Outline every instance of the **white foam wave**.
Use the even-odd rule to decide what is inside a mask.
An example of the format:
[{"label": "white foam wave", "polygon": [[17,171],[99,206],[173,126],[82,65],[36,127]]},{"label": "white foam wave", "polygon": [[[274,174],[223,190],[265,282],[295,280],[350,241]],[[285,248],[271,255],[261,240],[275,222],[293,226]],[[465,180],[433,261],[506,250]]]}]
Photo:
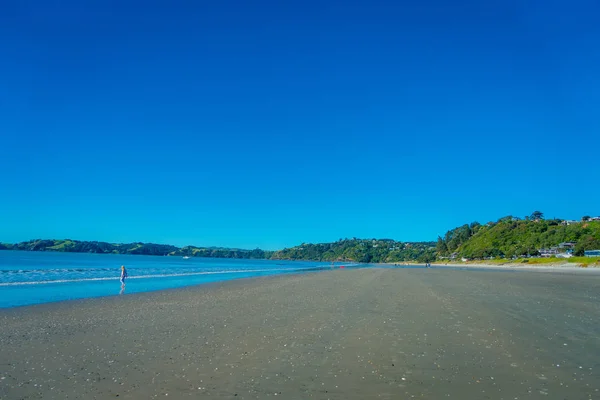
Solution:
[{"label": "white foam wave", "polygon": [[[160,274],[131,276],[126,279],[138,279],[161,278],[192,276],[201,275],[246,273],[267,272],[296,271],[300,271],[305,268],[278,268],[276,269],[267,269],[245,270],[221,271],[212,271],[194,272],[171,274]],[[0,283],[0,287],[5,286],[30,285],[62,283],[85,282],[119,280],[119,276],[115,277],[102,277],[92,278],[70,279],[62,279],[38,281],[4,282]]]}]

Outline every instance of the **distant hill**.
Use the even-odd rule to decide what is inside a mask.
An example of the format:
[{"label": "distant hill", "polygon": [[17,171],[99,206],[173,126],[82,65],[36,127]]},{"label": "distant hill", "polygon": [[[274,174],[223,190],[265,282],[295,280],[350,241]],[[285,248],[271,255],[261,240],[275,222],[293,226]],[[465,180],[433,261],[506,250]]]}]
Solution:
[{"label": "distant hill", "polygon": [[120,254],[159,255],[167,255],[180,250],[175,246],[158,244],[146,243],[114,244],[105,242],[91,241],[81,241],[68,239],[60,240],[48,240],[37,239],[15,244],[4,244],[5,249],[35,251],[73,252],[80,253]]},{"label": "distant hill", "polygon": [[345,239],[334,243],[314,244],[305,244],[291,248],[273,252],[259,249],[250,250],[212,247],[203,247],[187,246],[180,248],[176,246],[148,243],[112,244],[107,242],[67,240],[46,240],[39,239],[15,244],[0,244],[0,249],[13,250],[67,252],[115,254],[140,254],[144,255],[206,257],[215,258],[305,260],[328,261],[340,260],[361,262],[430,261],[435,260],[435,242],[414,242],[410,243],[398,242],[388,239]]},{"label": "distant hill", "polygon": [[50,251],[59,252],[91,253],[108,254],[132,254],[137,255],[176,256],[215,257],[216,258],[249,258],[258,259],[267,258],[271,256],[273,252],[264,251],[259,249],[251,250],[219,248],[215,247],[203,248],[188,246],[181,248],[171,245],[147,243],[112,244],[112,243],[92,241],[81,241],[68,239],[62,240],[47,240],[38,239],[14,244],[0,244],[0,250]]},{"label": "distant hill", "polygon": [[504,217],[495,222],[489,222],[483,225],[477,222],[463,225],[449,231],[435,242],[401,242],[390,239],[341,239],[335,242],[313,244],[307,243],[277,251],[253,250],[212,247],[200,247],[192,246],[178,247],[170,245],[147,243],[114,244],[105,242],[69,240],[32,240],[15,244],[0,243],[0,250],[18,250],[152,255],[248,259],[312,260],[321,261],[350,261],[368,263],[416,261],[421,262],[431,262],[437,258],[460,257],[471,259],[482,259],[492,257],[502,257],[507,258],[533,255],[537,255],[539,250],[555,247],[564,242],[575,242],[574,255],[583,255],[584,251],[600,249],[600,220],[592,220],[588,217],[583,217],[581,221],[567,221],[556,219],[545,220],[541,212],[537,211],[523,219],[511,216]]},{"label": "distant hill", "polygon": [[443,238],[439,237],[436,246],[438,256],[446,257],[452,254],[470,259],[479,259],[491,257],[502,257],[507,258],[531,255],[537,255],[539,249],[545,249],[558,246],[565,242],[575,242],[574,255],[583,255],[585,250],[600,249],[600,221],[591,221],[569,222],[555,219],[547,220],[540,218],[529,218],[524,220],[510,216],[502,218],[495,222],[490,222],[484,225],[475,222],[461,226],[447,232]]},{"label": "distant hill", "polygon": [[399,242],[389,239],[354,239],[341,239],[337,242],[316,244],[304,244],[275,252],[271,258],[276,259],[333,261],[351,261],[369,263],[413,261],[428,262],[435,260],[436,253],[435,242]]},{"label": "distant hill", "polygon": [[192,246],[187,246],[180,249],[171,255],[183,255],[193,257],[222,258],[251,259],[267,259],[271,257],[274,252],[257,249],[252,250],[212,247],[204,248]]}]

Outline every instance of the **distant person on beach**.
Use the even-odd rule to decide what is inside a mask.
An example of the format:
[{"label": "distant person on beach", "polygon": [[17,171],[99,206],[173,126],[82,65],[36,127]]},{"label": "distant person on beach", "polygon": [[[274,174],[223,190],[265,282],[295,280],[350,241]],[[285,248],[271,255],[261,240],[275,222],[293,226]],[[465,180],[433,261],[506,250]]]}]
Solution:
[{"label": "distant person on beach", "polygon": [[124,266],[123,264],[121,267],[120,283],[121,282],[123,288],[125,285],[125,280],[128,276],[127,271]]}]

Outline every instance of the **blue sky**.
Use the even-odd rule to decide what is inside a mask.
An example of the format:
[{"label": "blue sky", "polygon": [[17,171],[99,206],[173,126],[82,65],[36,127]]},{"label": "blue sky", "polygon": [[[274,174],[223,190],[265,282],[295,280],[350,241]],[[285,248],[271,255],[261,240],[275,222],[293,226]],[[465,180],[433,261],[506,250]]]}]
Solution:
[{"label": "blue sky", "polygon": [[507,215],[523,216],[539,209],[549,217],[577,218],[600,214],[600,164],[597,156],[600,143],[600,25],[596,22],[600,7],[596,1],[388,1],[207,2],[55,1],[3,1],[0,24],[0,241],[12,242],[37,238],[66,238],[120,242],[136,241],[274,249],[306,242],[325,242],[350,237],[432,240],[452,227],[476,220],[483,223]]}]

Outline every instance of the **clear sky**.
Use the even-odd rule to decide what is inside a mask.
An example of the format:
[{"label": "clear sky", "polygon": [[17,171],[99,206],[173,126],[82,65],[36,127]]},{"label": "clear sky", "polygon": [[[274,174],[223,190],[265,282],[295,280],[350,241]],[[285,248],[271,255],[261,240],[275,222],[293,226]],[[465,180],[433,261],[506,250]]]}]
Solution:
[{"label": "clear sky", "polygon": [[7,0],[0,9],[0,241],[11,242],[40,238],[65,238],[119,242],[136,241],[274,249],[306,242],[326,242],[348,237],[432,240],[455,226],[474,221],[486,222],[507,215],[523,216],[539,209],[549,217],[575,218],[600,214],[600,5],[596,0],[386,1],[155,1]]}]

